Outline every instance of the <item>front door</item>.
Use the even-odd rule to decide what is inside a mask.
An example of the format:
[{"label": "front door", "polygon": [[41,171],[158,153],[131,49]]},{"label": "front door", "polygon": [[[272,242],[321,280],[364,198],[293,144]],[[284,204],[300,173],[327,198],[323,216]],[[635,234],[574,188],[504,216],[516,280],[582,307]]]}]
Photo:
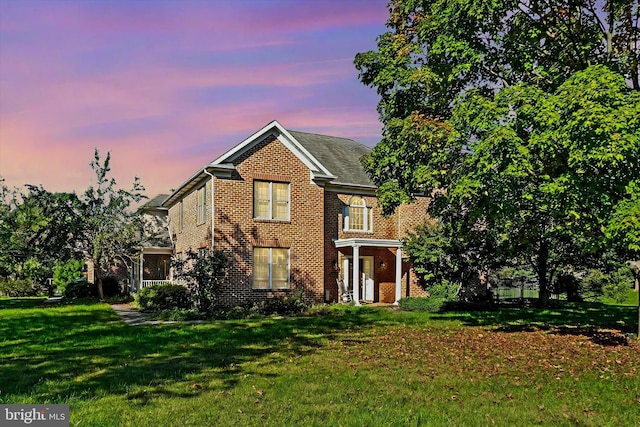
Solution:
[{"label": "front door", "polygon": [[374,300],[374,258],[371,256],[360,257],[359,267],[360,271],[360,293],[362,301],[373,302]]},{"label": "front door", "polygon": [[[372,302],[375,300],[374,273],[374,256],[364,256],[359,258],[359,299],[362,301]],[[351,257],[345,257],[343,260],[343,270],[345,273],[343,276],[343,282],[346,289],[352,289],[350,281],[353,276],[353,263]]]}]

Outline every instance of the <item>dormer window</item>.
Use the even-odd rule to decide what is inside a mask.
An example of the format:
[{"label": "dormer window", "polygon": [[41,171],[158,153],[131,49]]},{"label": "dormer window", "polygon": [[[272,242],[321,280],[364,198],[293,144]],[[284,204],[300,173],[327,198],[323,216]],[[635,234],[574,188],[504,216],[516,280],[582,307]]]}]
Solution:
[{"label": "dormer window", "polygon": [[364,198],[357,196],[352,196],[349,200],[349,204],[345,208],[343,216],[344,218],[344,222],[343,227],[344,231],[371,232],[373,231],[373,211],[371,207],[367,207]]}]

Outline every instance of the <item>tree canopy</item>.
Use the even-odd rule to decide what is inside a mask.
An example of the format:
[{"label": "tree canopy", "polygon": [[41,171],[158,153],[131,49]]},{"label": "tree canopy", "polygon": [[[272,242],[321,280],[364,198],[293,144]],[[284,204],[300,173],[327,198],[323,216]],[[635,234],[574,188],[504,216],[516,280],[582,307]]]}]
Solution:
[{"label": "tree canopy", "polygon": [[355,61],[362,83],[376,88],[381,98],[378,108],[383,126],[383,139],[362,162],[379,189],[379,202],[386,214],[418,194],[434,195],[431,213],[443,223],[438,232],[448,234],[449,254],[467,246],[476,256],[456,259],[484,257],[491,262],[516,258],[530,263],[536,272],[543,296],[556,268],[590,262],[611,245],[628,256],[637,256],[640,243],[638,229],[640,158],[640,85],[637,77],[640,46],[638,1],[510,1],[474,2],[467,0],[395,0],[390,3],[389,31],[378,38],[378,50],[357,54]]}]

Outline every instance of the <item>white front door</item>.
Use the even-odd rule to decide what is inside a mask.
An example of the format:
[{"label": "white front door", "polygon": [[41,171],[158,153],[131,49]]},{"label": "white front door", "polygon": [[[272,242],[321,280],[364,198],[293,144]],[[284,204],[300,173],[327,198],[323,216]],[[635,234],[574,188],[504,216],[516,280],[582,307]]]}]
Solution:
[{"label": "white front door", "polygon": [[362,300],[370,302],[374,302],[374,257],[370,256],[360,257],[359,268],[360,266],[360,279],[361,292]]}]

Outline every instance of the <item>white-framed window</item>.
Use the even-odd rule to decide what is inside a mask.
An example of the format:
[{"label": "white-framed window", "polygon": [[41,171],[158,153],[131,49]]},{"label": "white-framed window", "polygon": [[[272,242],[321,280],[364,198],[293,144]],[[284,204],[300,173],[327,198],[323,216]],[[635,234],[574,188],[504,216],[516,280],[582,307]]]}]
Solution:
[{"label": "white-framed window", "polygon": [[364,198],[357,196],[352,196],[349,200],[348,206],[345,206],[343,213],[343,227],[344,231],[371,232],[373,231],[373,211],[372,207],[367,207]]},{"label": "white-framed window", "polygon": [[252,287],[255,289],[285,289],[289,288],[289,273],[290,269],[289,260],[289,248],[277,248],[255,247],[253,250],[253,280]]},{"label": "white-framed window", "polygon": [[279,220],[289,220],[290,212],[290,195],[289,184],[285,183],[262,181],[254,181],[254,218],[258,219]]},{"label": "white-framed window", "polygon": [[197,215],[197,224],[203,224],[206,219],[206,213],[207,209],[206,204],[206,185],[204,185],[197,190],[197,203],[196,207]]},{"label": "white-framed window", "polygon": [[182,232],[184,227],[184,205],[183,200],[180,200],[179,205],[179,231]]}]

